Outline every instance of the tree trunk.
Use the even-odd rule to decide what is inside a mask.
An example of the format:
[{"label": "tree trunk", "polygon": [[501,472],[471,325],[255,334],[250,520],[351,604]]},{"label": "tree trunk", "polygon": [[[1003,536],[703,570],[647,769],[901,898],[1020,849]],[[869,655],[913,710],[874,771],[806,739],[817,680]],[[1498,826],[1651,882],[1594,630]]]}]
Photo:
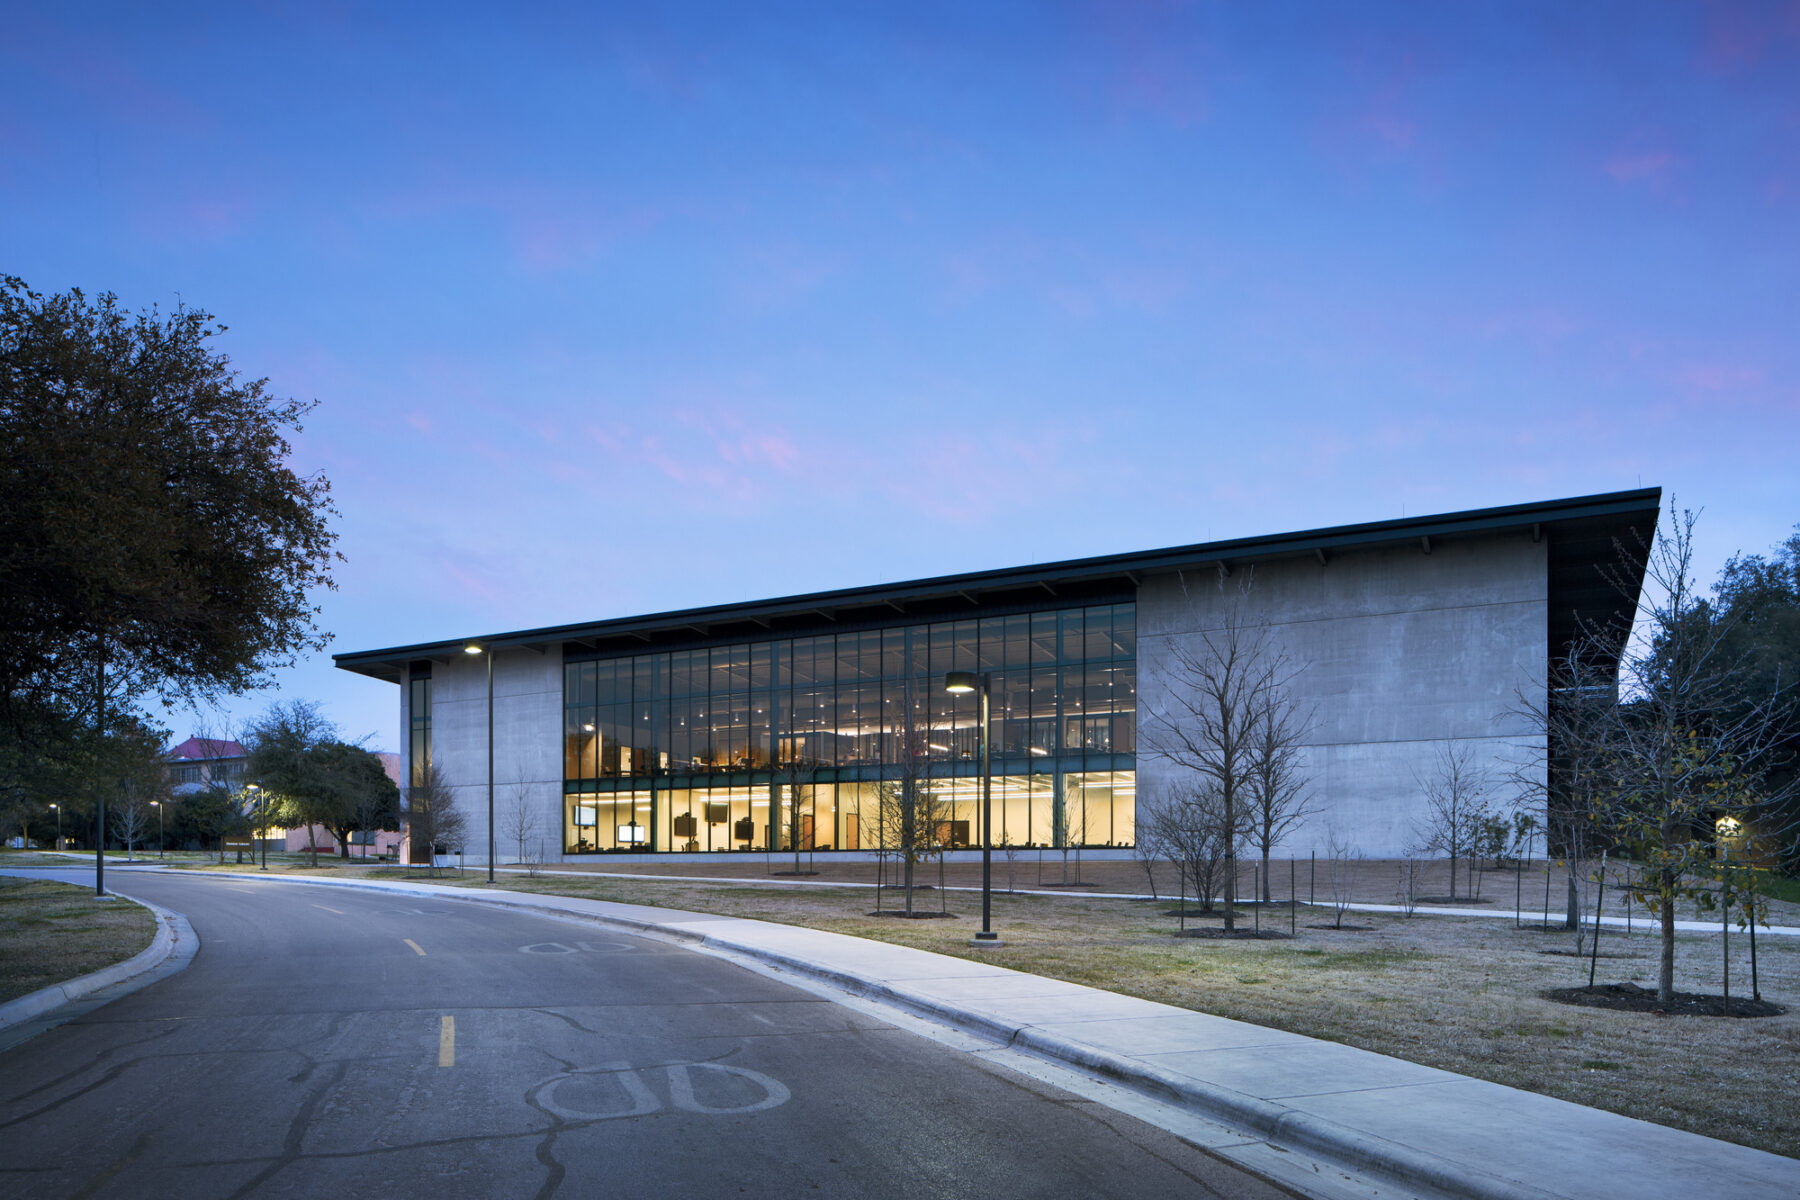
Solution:
[{"label": "tree trunk", "polygon": [[1674,892],[1676,881],[1672,872],[1665,870],[1658,873],[1661,892],[1660,922],[1661,938],[1661,951],[1658,978],[1658,1000],[1666,1004],[1672,1003],[1674,992],[1673,974],[1675,943],[1675,915]]},{"label": "tree trunk", "polygon": [[1270,845],[1265,841],[1262,852],[1261,904],[1267,906],[1272,903],[1270,886],[1271,862]]}]

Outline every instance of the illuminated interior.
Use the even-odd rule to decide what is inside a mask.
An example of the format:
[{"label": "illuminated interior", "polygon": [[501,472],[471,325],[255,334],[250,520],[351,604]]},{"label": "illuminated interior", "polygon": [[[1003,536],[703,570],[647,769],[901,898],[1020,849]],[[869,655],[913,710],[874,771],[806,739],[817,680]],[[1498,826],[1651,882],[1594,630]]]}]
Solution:
[{"label": "illuminated interior", "polygon": [[985,672],[991,679],[994,842],[1025,846],[1121,846],[1132,842],[1135,789],[1135,606],[1115,604],[565,663],[565,845],[567,852],[875,849],[885,837],[881,798],[912,780],[936,808],[934,841],[947,848],[980,844],[979,697],[944,693],[943,676],[953,670]]}]

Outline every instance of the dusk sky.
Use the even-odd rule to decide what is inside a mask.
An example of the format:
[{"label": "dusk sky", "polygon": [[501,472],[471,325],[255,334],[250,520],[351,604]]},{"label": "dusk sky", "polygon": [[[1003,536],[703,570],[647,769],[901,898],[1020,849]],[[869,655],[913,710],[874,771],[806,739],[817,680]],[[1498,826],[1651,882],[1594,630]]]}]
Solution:
[{"label": "dusk sky", "polygon": [[[231,326],[216,345],[277,394],[316,400],[294,463],[331,479],[344,558],[319,620],[346,651],[1130,550],[1656,485],[1701,509],[1701,578],[1736,550],[1767,552],[1800,518],[1800,4],[719,4],[466,6],[22,3],[0,31],[0,268],[41,291],[115,292],[129,309],[187,303]],[[346,734],[397,749],[397,689],[333,669],[323,653],[209,719],[225,729],[279,698],[316,698]],[[178,740],[196,719],[163,716]]]}]

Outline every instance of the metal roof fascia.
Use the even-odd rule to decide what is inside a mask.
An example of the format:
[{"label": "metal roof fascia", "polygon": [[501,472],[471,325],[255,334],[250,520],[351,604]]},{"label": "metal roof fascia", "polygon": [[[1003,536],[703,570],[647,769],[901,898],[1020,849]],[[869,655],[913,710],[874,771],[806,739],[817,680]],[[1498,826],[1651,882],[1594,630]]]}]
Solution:
[{"label": "metal roof fascia", "polygon": [[507,646],[632,634],[647,630],[690,628],[704,622],[747,621],[866,605],[884,606],[897,594],[915,599],[1038,585],[1048,578],[1065,581],[1205,565],[1229,558],[1234,565],[1251,565],[1253,560],[1412,540],[1422,536],[1451,537],[1661,508],[1661,488],[1653,488],[1278,534],[944,576],[752,602],[652,614],[334,655],[334,666],[373,676],[362,668],[407,659],[454,654],[471,642]]}]

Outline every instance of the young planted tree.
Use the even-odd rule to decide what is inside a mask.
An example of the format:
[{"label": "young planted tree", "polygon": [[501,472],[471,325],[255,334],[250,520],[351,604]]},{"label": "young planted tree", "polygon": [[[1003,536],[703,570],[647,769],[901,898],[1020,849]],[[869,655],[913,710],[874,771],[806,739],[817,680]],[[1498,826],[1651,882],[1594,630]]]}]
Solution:
[{"label": "young planted tree", "polygon": [[[1140,817],[1136,825],[1131,851],[1133,860],[1144,870],[1153,900],[1160,899],[1155,869],[1158,862],[1172,859],[1172,854],[1166,844],[1158,823],[1147,815]],[[1011,890],[1009,870],[1009,891]]]},{"label": "young planted tree", "polygon": [[1450,899],[1457,899],[1457,864],[1460,858],[1471,858],[1471,874],[1475,867],[1471,856],[1491,811],[1485,797],[1491,782],[1486,769],[1479,761],[1472,743],[1454,740],[1439,747],[1426,774],[1415,778],[1425,798],[1424,817],[1416,832],[1423,848],[1444,853],[1450,861]]},{"label": "young planted tree", "polygon": [[1249,838],[1261,853],[1261,903],[1271,904],[1270,882],[1272,851],[1293,828],[1314,812],[1306,778],[1304,742],[1312,724],[1309,715],[1301,713],[1287,688],[1277,686],[1264,690],[1258,700],[1258,710],[1251,729],[1249,764]]},{"label": "young planted tree", "polygon": [[1629,850],[1638,867],[1633,887],[1637,897],[1660,921],[1659,999],[1673,1000],[1676,902],[1699,895],[1698,878],[1716,870],[1714,831],[1725,823],[1745,828],[1781,812],[1795,784],[1779,782],[1771,773],[1794,707],[1791,693],[1778,680],[1767,692],[1749,693],[1729,643],[1734,619],[1710,606],[1699,593],[1692,572],[1695,514],[1671,505],[1667,530],[1659,529],[1647,552],[1639,623],[1621,661],[1622,702],[1612,710],[1603,741],[1610,783],[1594,800],[1594,818],[1605,835]]},{"label": "young planted tree", "polygon": [[[1333,929],[1341,929],[1344,917],[1353,902],[1353,887],[1362,855],[1352,842],[1338,830],[1333,829],[1328,832],[1326,852],[1329,865],[1328,874],[1328,892],[1334,915]],[[1413,865],[1409,860],[1404,870],[1401,905],[1410,917],[1412,899],[1415,895]]]},{"label": "young planted tree", "polygon": [[135,780],[126,779],[123,783],[109,813],[113,834],[126,845],[128,861],[134,858],[134,846],[143,841],[154,816],[151,802],[157,798],[156,793]]},{"label": "young planted tree", "polygon": [[903,869],[904,915],[913,917],[916,867],[937,857],[943,851],[940,829],[950,818],[950,807],[932,787],[928,776],[929,736],[914,697],[914,684],[907,680],[900,712],[893,719],[889,740],[894,761],[886,764],[895,777],[877,784],[879,844],[895,853]]},{"label": "young planted tree", "polygon": [[785,802],[783,817],[788,843],[794,855],[793,875],[802,875],[801,857],[804,843],[811,844],[806,822],[811,815],[806,805],[818,767],[815,761],[796,755],[786,758],[777,765],[773,773],[773,780],[779,792],[779,803]]},{"label": "young planted tree", "polygon": [[1597,800],[1605,784],[1606,732],[1618,701],[1618,673],[1596,638],[1585,636],[1566,646],[1550,664],[1545,695],[1541,701],[1521,692],[1509,714],[1533,735],[1514,751],[1506,774],[1522,808],[1514,817],[1514,844],[1526,844],[1538,825],[1537,813],[1543,813],[1546,830],[1546,857],[1560,857],[1567,870],[1565,928],[1580,932],[1589,860],[1603,842],[1593,819]]},{"label": "young planted tree", "polygon": [[436,763],[428,763],[421,781],[406,790],[408,831],[414,849],[412,859],[415,863],[420,853],[424,853],[430,877],[436,877],[436,860],[440,847],[447,850],[461,845],[466,833],[466,819],[455,803],[450,788]]},{"label": "young planted tree", "polygon": [[1226,848],[1231,839],[1226,833],[1223,799],[1215,786],[1204,783],[1166,794],[1148,817],[1153,837],[1177,866],[1181,884],[1183,926],[1186,913],[1185,898],[1190,884],[1204,914],[1214,911],[1214,898],[1226,889]]},{"label": "young planted tree", "polygon": [[[1052,810],[1052,837],[1054,848],[1060,853],[1063,886],[1080,883],[1080,863],[1079,850],[1086,840],[1086,819],[1085,798],[1078,798],[1073,804],[1066,793],[1054,802]],[[1071,882],[1069,867],[1072,853],[1075,857],[1075,879]]]},{"label": "young planted tree", "polygon": [[1163,701],[1149,712],[1149,752],[1189,771],[1195,783],[1180,794],[1213,797],[1206,810],[1216,812],[1223,853],[1225,929],[1233,932],[1238,843],[1248,833],[1259,722],[1272,706],[1279,709],[1299,666],[1275,643],[1268,627],[1251,623],[1247,610],[1251,583],[1247,575],[1241,587],[1227,593],[1223,577],[1218,583],[1223,602],[1214,612],[1211,625],[1186,637],[1171,639]]},{"label": "young planted tree", "polygon": [[533,801],[531,785],[521,777],[509,785],[507,798],[499,816],[501,836],[514,843],[518,864],[527,863],[527,844],[539,834],[540,822],[538,807]]}]

